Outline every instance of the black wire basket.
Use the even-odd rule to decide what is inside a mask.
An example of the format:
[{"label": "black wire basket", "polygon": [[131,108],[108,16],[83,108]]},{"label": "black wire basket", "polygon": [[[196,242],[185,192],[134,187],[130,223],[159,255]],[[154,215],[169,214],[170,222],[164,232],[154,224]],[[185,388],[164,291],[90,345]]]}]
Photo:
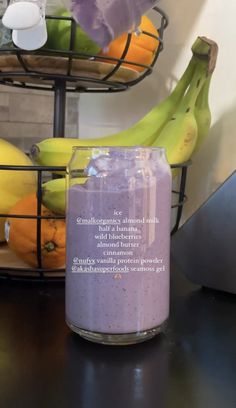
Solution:
[{"label": "black wire basket", "polygon": [[[159,18],[158,36],[143,30],[143,35],[157,39],[159,43],[152,60],[151,64],[147,65],[132,61],[126,58],[134,34],[128,33],[127,40],[120,58],[114,58],[102,55],[95,55],[87,53],[81,53],[74,51],[74,46],[76,39],[76,23],[72,17],[52,16],[46,16],[46,20],[68,21],[70,24],[70,42],[69,49],[65,51],[48,48],[44,47],[36,51],[25,51],[13,45],[0,48],[0,84],[5,85],[33,89],[50,90],[54,90],[55,86],[55,82],[62,81],[67,91],[74,92],[109,92],[124,91],[128,88],[138,83],[151,73],[159,55],[163,48],[163,39],[164,31],[168,24],[168,19],[164,12],[156,6],[153,10]],[[94,64],[96,68],[101,65],[103,69],[95,74],[93,71]],[[142,72],[138,73],[137,69],[141,68]],[[128,63],[129,69],[125,68]],[[84,70],[84,75],[80,72]]]},{"label": "black wire basket", "polygon": [[[6,265],[1,264],[1,252],[8,250],[7,244],[0,244],[0,279],[8,280],[52,282],[60,281],[64,281],[65,275],[65,268],[53,269],[48,269],[42,268],[41,236],[41,223],[43,219],[65,219],[65,215],[58,215],[54,214],[49,216],[44,216],[41,214],[42,194],[42,181],[44,172],[65,172],[66,168],[64,167],[40,166],[26,166],[0,165],[0,173],[5,170],[14,171],[33,171],[37,172],[37,212],[35,215],[17,214],[12,214],[10,215],[1,213],[0,218],[15,218],[32,219],[36,220],[36,230],[37,264],[37,268]],[[178,190],[173,190],[173,200],[172,209],[175,220],[171,233],[172,236],[178,229],[181,218],[183,206],[187,199],[185,194],[185,190],[187,171],[190,162],[171,166],[172,168],[179,168],[180,172],[179,183]],[[13,254],[9,249],[8,257],[11,261]]]},{"label": "black wire basket", "polygon": [[[0,47],[0,84],[10,86],[27,89],[50,91],[54,91],[54,106],[53,137],[65,137],[65,122],[66,92],[90,93],[107,92],[119,92],[124,91],[142,81],[145,77],[151,73],[156,62],[160,54],[164,47],[163,39],[165,30],[168,24],[168,18],[164,12],[158,7],[154,7],[153,10],[159,21],[159,25],[157,29],[158,37],[146,31],[141,34],[156,38],[159,43],[150,65],[139,64],[132,61],[128,61],[126,57],[131,43],[132,34],[128,34],[121,58],[113,58],[106,56],[80,53],[73,51],[75,42],[76,24],[72,17],[50,16],[46,16],[47,20],[69,21],[70,25],[70,46],[68,51],[45,48],[35,51],[25,51],[13,45]],[[127,64],[134,67],[134,69],[127,69],[123,64]],[[141,67],[144,70],[139,74],[135,69]],[[95,74],[93,71],[94,63],[96,67]]]}]

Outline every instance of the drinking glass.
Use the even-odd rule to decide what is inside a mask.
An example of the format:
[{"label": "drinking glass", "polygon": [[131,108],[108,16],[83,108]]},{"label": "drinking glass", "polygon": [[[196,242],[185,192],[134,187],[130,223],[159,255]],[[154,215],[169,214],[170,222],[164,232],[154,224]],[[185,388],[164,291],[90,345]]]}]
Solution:
[{"label": "drinking glass", "polygon": [[171,173],[164,149],[147,147],[86,147],[75,148],[67,170],[67,219],[66,320],[70,328],[81,336],[92,341],[105,344],[122,345],[136,343],[149,339],[162,331],[169,316],[169,263],[170,241],[171,187]]}]

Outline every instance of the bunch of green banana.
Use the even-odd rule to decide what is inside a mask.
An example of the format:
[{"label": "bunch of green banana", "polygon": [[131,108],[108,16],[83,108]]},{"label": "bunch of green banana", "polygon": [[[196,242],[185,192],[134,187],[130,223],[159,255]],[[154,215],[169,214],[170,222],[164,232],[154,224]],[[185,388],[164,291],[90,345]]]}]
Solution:
[{"label": "bunch of green banana", "polygon": [[[150,146],[155,140],[158,134],[175,111],[185,92],[191,80],[195,64],[193,58],[171,94],[156,106],[143,118],[131,127],[116,134],[100,138],[92,139],[54,138],[46,139],[39,143],[32,146],[31,151],[31,156],[36,163],[40,165],[51,166],[66,166],[71,158],[72,152],[72,148],[75,146],[79,147],[94,146]],[[86,163],[86,158],[82,159],[81,156],[81,168],[85,167]]]},{"label": "bunch of green banana", "polygon": [[[198,37],[192,47],[195,63],[194,73],[188,89],[174,114],[158,134],[156,139],[152,146],[160,147],[164,147],[169,163],[173,165],[182,163],[190,159],[194,151],[196,151],[209,133],[211,119],[211,115],[208,100],[209,88],[217,57],[218,48],[216,43],[204,37]],[[176,175],[177,171],[172,171],[172,176]]]},{"label": "bunch of green banana", "polygon": [[198,127],[195,115],[195,106],[197,98],[206,80],[206,63],[199,61],[195,66],[194,74],[188,89],[181,101],[174,114],[167,123],[156,139],[152,146],[157,147],[164,147],[166,152],[167,159],[170,164],[178,164],[187,161],[191,156],[197,143],[198,131]]}]

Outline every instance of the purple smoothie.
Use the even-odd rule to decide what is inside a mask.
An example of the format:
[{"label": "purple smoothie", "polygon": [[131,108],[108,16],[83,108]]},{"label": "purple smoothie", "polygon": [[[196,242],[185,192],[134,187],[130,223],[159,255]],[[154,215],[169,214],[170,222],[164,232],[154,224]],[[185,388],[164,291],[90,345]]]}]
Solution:
[{"label": "purple smoothie", "polygon": [[101,180],[90,180],[83,186],[76,184],[68,190],[67,231],[68,242],[67,249],[66,298],[66,321],[78,328],[99,333],[134,333],[157,327],[167,320],[169,312],[169,253],[170,233],[171,177],[169,166],[160,158],[160,163],[155,163],[155,172],[146,172],[137,179],[133,178],[125,185],[121,172]]}]

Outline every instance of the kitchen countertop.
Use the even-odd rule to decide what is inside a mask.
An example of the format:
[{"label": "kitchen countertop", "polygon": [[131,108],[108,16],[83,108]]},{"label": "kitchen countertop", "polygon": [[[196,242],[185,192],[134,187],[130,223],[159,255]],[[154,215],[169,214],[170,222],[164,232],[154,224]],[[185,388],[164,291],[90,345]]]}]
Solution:
[{"label": "kitchen countertop", "polygon": [[134,408],[236,408],[236,295],[202,289],[188,282],[172,264],[171,299],[171,313],[169,323],[165,333],[145,343],[133,346],[121,347],[104,346],[90,343],[69,331],[64,321],[64,285],[20,284],[11,284],[0,280],[0,408]]}]

